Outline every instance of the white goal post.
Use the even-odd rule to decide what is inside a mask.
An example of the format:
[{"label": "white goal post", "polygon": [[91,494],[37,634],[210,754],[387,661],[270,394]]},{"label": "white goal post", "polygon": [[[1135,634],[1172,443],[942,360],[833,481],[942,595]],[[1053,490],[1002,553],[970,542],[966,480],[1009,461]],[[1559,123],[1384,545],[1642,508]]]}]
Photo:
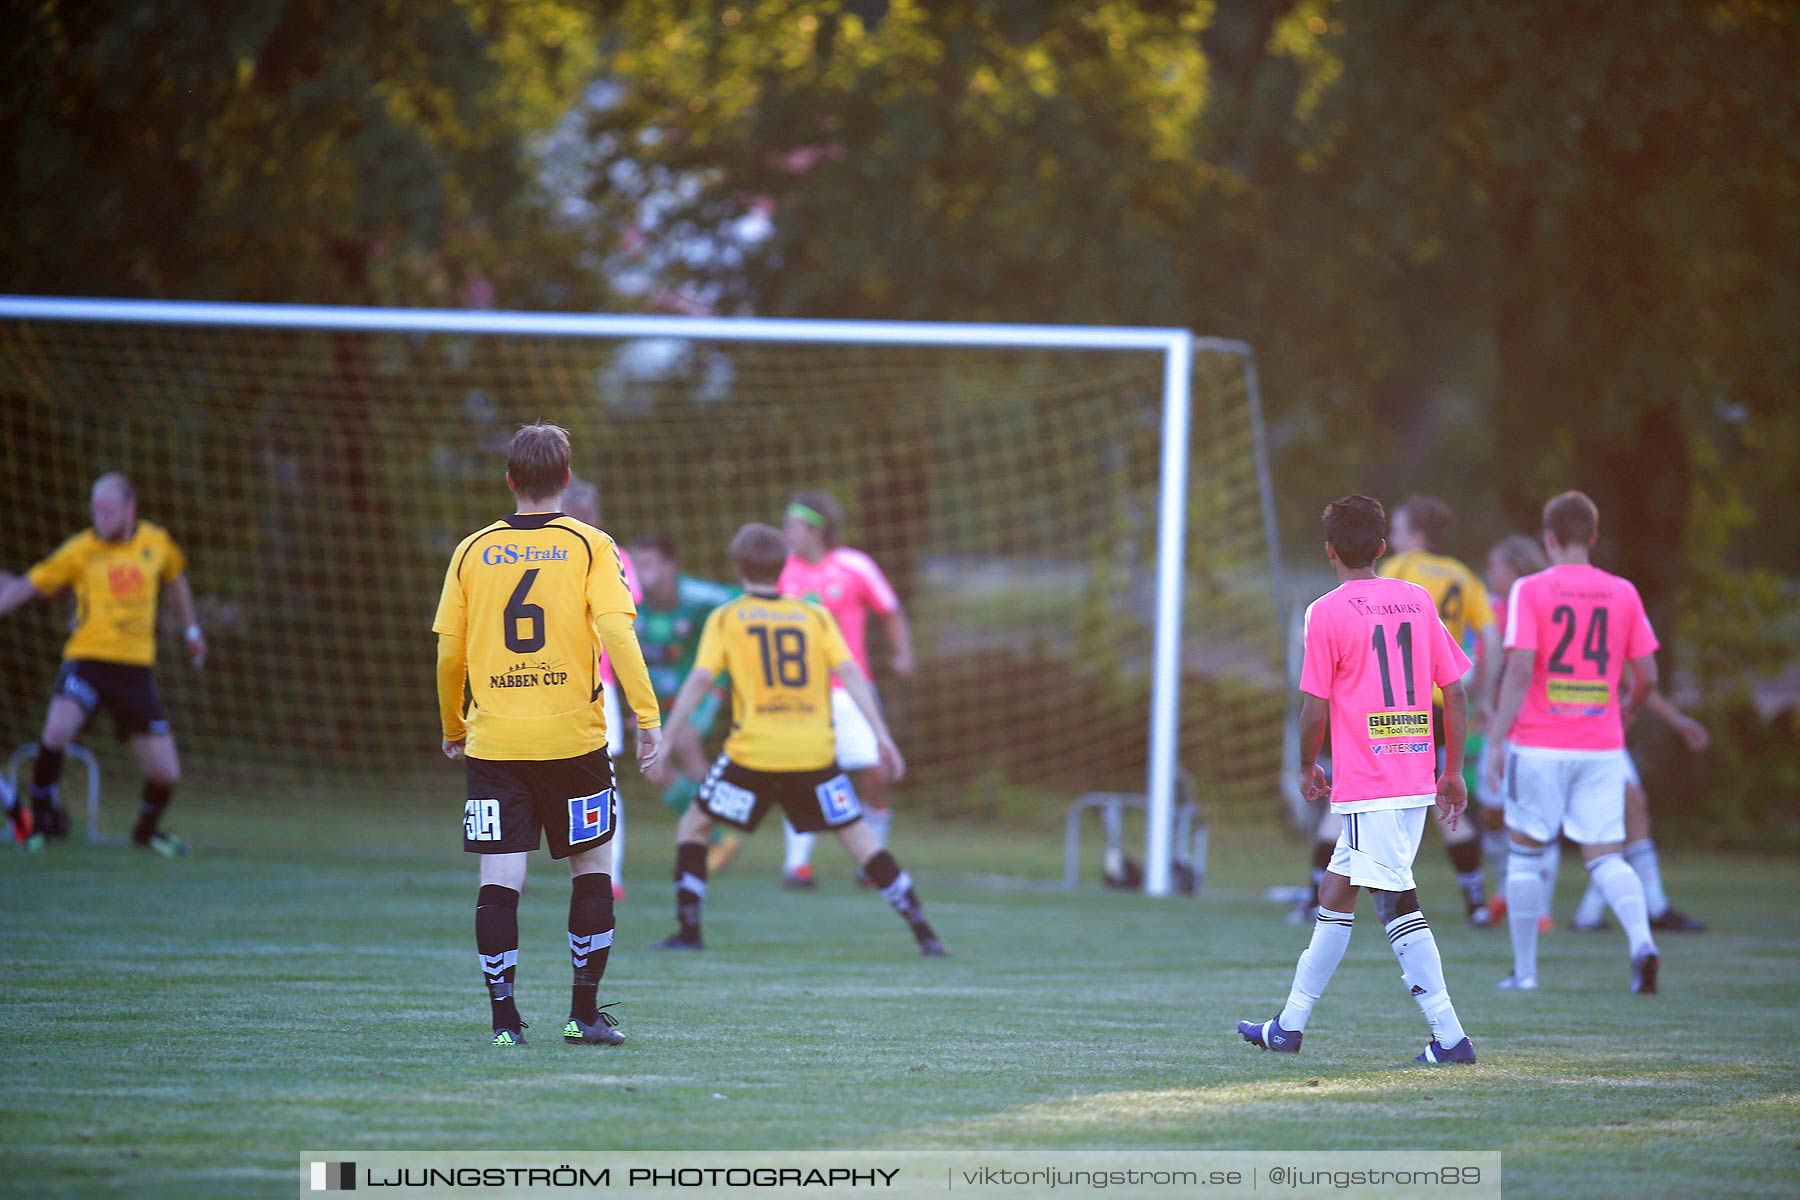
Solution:
[{"label": "white goal post", "polygon": [[0,320],[339,332],[624,339],[679,339],[692,342],[753,342],[1028,350],[1140,352],[1162,357],[1163,371],[1147,778],[1146,893],[1158,896],[1171,892],[1171,835],[1178,770],[1178,718],[1181,681],[1185,543],[1188,535],[1191,385],[1196,352],[1225,354],[1239,361],[1253,439],[1257,486],[1275,605],[1281,603],[1280,560],[1256,365],[1251,346],[1239,341],[1196,336],[1182,329],[609,315],[58,298],[0,295]]}]

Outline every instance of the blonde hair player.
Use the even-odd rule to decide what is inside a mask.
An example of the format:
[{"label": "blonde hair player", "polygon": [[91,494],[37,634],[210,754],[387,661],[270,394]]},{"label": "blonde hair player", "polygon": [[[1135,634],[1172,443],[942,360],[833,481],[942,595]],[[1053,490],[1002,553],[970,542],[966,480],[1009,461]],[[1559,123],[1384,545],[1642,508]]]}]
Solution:
[{"label": "blonde hair player", "polygon": [[[1480,773],[1480,750],[1470,747],[1476,762],[1474,796],[1478,803],[1483,858],[1492,868],[1496,884],[1487,901],[1491,925],[1500,923],[1506,916],[1505,886],[1510,840],[1504,826],[1503,796],[1486,788]],[[1485,574],[1497,625],[1504,631],[1506,620],[1506,601],[1516,580],[1546,569],[1550,564],[1539,541],[1523,534],[1512,534],[1495,544],[1489,551]],[[1547,897],[1553,896],[1561,846],[1560,839],[1550,842],[1541,863]],[[1499,670],[1492,671],[1490,685],[1496,694],[1490,697],[1489,712],[1497,701]],[[1539,920],[1540,933],[1550,932],[1554,924],[1548,910]],[[1503,664],[1504,651],[1495,645],[1492,658]],[[1490,648],[1483,645],[1483,656],[1487,658]]]},{"label": "blonde hair player", "polygon": [[[619,702],[619,685],[603,647],[599,668],[607,736],[607,755],[615,763],[624,755],[628,713]],[[600,524],[600,490],[597,484],[571,472],[570,483],[564,492],[562,506],[564,513],[575,520],[597,528]],[[615,900],[623,901],[627,896],[623,880],[627,831],[626,808],[622,801],[612,844],[613,852],[612,887]],[[618,546],[618,553],[627,585],[634,603],[641,603],[642,595],[631,554],[624,546]]]},{"label": "blonde hair player", "polygon": [[56,794],[65,750],[99,708],[112,716],[118,737],[129,743],[145,774],[140,809],[131,835],[134,844],[172,858],[187,853],[184,841],[159,827],[180,774],[176,743],[153,679],[156,618],[160,592],[167,587],[180,621],[190,661],[196,669],[203,665],[207,645],[197,619],[183,552],[163,528],[138,517],[135,489],[127,476],[113,471],[96,480],[89,495],[93,526],[71,538],[48,558],[0,586],[0,616],[29,601],[72,588],[77,596],[77,623],[66,644],[40,740],[34,769],[29,812],[20,804],[10,813],[14,836],[29,849],[38,850],[67,834],[68,820]]},{"label": "blonde hair player", "polygon": [[725,747],[678,826],[675,870],[677,933],[655,945],[662,950],[702,950],[701,913],[707,889],[707,840],[716,822],[752,833],[771,809],[779,807],[794,828],[806,834],[831,830],[869,881],[906,922],[923,956],[942,957],[947,953],[925,916],[908,874],[868,828],[855,787],[836,759],[832,692],[835,680],[868,721],[881,764],[898,780],[906,765],[888,730],[870,686],[830,613],[818,604],[781,595],[778,584],[788,549],[781,532],[764,523],[742,526],[729,548],[746,594],[720,605],[708,615],[692,668],[681,687],[669,718],[671,725],[691,719],[718,676],[729,674],[733,696],[733,725]]},{"label": "blonde hair player", "polygon": [[[891,667],[901,678],[911,678],[916,671],[909,620],[892,586],[876,561],[866,553],[841,544],[845,516],[834,498],[822,491],[794,494],[785,510],[783,530],[789,553],[779,578],[780,593],[820,604],[834,616],[853,657],[866,679],[873,680],[865,636],[869,613],[880,615],[892,652]],[[833,688],[832,701],[839,765],[854,774],[864,803],[865,821],[881,844],[886,843],[892,822],[886,796],[892,780],[880,761],[869,724],[841,688]],[[814,838],[785,824],[784,884],[807,889],[815,885],[810,863]]]}]

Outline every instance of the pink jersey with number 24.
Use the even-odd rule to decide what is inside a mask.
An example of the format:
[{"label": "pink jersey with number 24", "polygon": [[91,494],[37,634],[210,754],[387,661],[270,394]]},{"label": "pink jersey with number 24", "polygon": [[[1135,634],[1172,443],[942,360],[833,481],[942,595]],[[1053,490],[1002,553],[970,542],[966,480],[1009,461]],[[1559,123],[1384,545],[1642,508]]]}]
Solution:
[{"label": "pink jersey with number 24", "polygon": [[1509,738],[1519,746],[1579,750],[1612,750],[1624,747],[1623,723],[1617,696],[1624,662],[1654,653],[1659,645],[1633,583],[1587,564],[1562,564],[1515,581],[1509,600],[1505,648],[1535,650],[1532,678]]},{"label": "pink jersey with number 24", "polygon": [[1432,707],[1432,686],[1449,687],[1467,673],[1470,661],[1443,625],[1429,592],[1417,585],[1392,578],[1350,579],[1314,602],[1306,612],[1301,691],[1330,702],[1332,808],[1341,813],[1416,807],[1433,802],[1436,792],[1436,761]]}]

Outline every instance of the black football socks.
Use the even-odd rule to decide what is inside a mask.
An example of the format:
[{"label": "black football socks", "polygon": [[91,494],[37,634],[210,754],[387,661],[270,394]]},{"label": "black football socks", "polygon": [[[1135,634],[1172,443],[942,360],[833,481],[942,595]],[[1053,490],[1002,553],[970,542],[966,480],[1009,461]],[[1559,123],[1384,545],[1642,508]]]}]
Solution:
[{"label": "black football socks", "polygon": [[171,801],[173,789],[172,785],[146,781],[143,786],[142,796],[136,822],[132,832],[132,840],[142,846],[157,832],[161,818]]},{"label": "black football socks", "polygon": [[58,785],[64,762],[64,751],[40,745],[34,764],[31,791],[31,807],[35,828],[50,836],[57,834]]},{"label": "black football socks", "polygon": [[911,879],[886,849],[878,851],[861,865],[864,873],[892,907],[908,924],[917,940],[922,942],[935,939],[935,933],[926,921]]},{"label": "black football socks", "polygon": [[492,1008],[492,1024],[495,1029],[519,1029],[521,1025],[514,999],[514,982],[519,944],[517,910],[520,893],[513,889],[497,885],[482,885],[479,890],[476,912],[476,937],[482,969]]},{"label": "black football socks", "polygon": [[591,1026],[598,1021],[597,990],[605,971],[615,933],[615,917],[611,875],[606,873],[590,873],[574,877],[569,909],[568,928],[573,977],[570,1016]]},{"label": "black football socks", "polygon": [[676,895],[676,912],[679,940],[696,943],[701,942],[701,912],[707,889],[707,845],[703,842],[683,842],[678,845],[674,876]]}]

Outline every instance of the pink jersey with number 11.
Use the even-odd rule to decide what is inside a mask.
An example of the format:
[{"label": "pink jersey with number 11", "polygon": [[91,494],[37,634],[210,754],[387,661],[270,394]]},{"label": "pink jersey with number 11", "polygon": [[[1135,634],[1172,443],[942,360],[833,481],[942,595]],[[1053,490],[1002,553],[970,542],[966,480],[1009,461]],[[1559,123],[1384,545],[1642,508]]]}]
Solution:
[{"label": "pink jersey with number 11", "polygon": [[1306,614],[1301,690],[1330,702],[1332,809],[1340,813],[1419,807],[1432,802],[1436,793],[1436,759],[1432,707],[1432,686],[1449,687],[1467,673],[1470,661],[1445,628],[1430,593],[1416,584],[1389,578],[1351,579],[1312,603]]},{"label": "pink jersey with number 11", "polygon": [[1619,681],[1626,661],[1654,653],[1659,645],[1635,587],[1627,580],[1587,564],[1561,564],[1515,581],[1509,600],[1505,648],[1535,651],[1532,678],[1509,738],[1518,746],[1576,750],[1615,750],[1624,746],[1622,717],[1618,701]]}]

